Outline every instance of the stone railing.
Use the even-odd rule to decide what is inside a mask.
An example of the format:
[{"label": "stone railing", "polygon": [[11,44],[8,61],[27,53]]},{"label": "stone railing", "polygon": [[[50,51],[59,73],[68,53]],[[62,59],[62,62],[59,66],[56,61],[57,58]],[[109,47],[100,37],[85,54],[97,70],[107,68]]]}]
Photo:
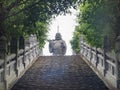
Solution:
[{"label": "stone railing", "polygon": [[32,43],[26,44],[24,49],[20,49],[16,52],[18,53],[13,53],[9,55],[5,55],[7,56],[3,59],[0,59],[0,90],[7,90],[11,88],[15,83],[25,72],[35,61],[39,56],[40,55],[39,42],[35,41],[33,42],[35,43]]},{"label": "stone railing", "polygon": [[118,64],[116,60],[115,55],[113,55],[113,56],[107,53],[105,53],[105,51],[101,49],[93,48],[84,42],[82,40],[80,48],[81,50],[80,49],[81,56],[86,63],[87,61],[87,63],[103,81],[108,87],[109,88],[112,90],[117,90],[119,87],[120,82],[117,81],[119,81],[118,78],[119,80],[118,76],[119,78],[118,71],[118,67],[117,63]]}]

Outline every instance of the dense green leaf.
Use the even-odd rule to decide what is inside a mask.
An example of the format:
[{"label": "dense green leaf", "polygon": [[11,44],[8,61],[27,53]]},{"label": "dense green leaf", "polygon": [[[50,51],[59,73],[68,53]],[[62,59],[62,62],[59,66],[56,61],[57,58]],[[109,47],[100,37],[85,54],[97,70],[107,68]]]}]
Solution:
[{"label": "dense green leaf", "polygon": [[22,35],[25,37],[29,36],[31,34],[36,34],[40,42],[40,47],[43,47],[45,43],[45,41],[47,37],[47,33],[49,29],[48,28],[49,23],[53,17],[54,16],[58,16],[56,15],[63,14],[69,12],[69,8],[72,6],[75,7],[78,0],[0,0],[0,36],[2,35],[6,35],[10,40],[11,36],[15,36],[18,37]]}]

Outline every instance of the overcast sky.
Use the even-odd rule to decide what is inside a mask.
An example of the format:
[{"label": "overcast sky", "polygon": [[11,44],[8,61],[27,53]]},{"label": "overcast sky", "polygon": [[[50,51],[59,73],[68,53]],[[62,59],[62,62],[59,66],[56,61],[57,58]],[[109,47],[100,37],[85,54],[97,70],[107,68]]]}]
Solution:
[{"label": "overcast sky", "polygon": [[[70,40],[72,39],[72,35],[75,28],[76,22],[76,14],[77,12],[76,11],[72,9],[71,12],[72,10],[72,14],[70,15],[71,14],[64,15],[60,15],[53,20],[50,26],[50,30],[48,34],[48,39],[55,39],[55,35],[57,32],[57,28],[59,24],[59,32],[61,33],[63,41],[64,39],[67,45],[67,50],[66,55],[71,55],[72,53],[71,45],[70,44]],[[49,52],[48,43],[47,41],[43,50],[43,55],[51,55]]]}]

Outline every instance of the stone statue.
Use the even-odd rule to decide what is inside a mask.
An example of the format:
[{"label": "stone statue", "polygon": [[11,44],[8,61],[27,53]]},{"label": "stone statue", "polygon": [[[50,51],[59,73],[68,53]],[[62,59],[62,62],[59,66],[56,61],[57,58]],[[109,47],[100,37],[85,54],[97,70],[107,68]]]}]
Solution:
[{"label": "stone statue", "polygon": [[52,55],[65,55],[66,51],[66,44],[64,40],[62,40],[62,37],[60,33],[56,33],[55,40],[49,40],[49,52],[52,53],[54,54]]}]

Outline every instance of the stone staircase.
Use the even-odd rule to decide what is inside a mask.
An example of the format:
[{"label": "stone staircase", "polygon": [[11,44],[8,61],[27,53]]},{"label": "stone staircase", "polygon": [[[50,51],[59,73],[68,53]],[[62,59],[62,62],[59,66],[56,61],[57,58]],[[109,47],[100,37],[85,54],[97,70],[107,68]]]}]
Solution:
[{"label": "stone staircase", "polygon": [[105,85],[92,70],[80,57],[81,56],[72,55],[74,56],[43,56],[39,57],[39,58],[32,66],[18,81],[11,89],[12,90],[108,90],[108,89]]}]

